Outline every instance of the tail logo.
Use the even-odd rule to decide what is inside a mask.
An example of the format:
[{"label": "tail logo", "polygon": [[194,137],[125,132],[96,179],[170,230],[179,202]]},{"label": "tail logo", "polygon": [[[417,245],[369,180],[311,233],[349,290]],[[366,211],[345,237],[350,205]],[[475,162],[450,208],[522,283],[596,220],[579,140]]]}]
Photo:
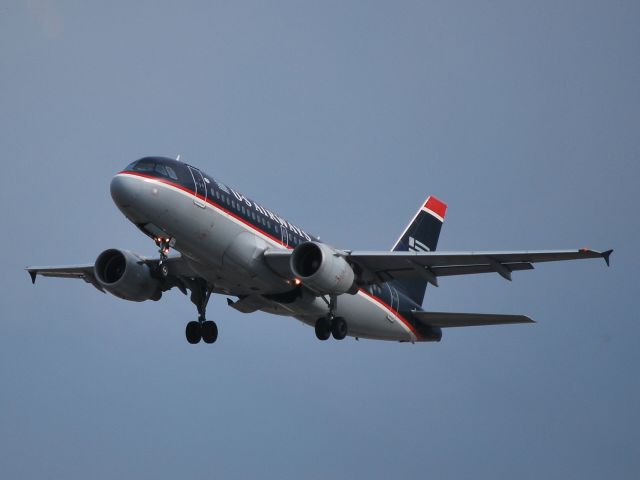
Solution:
[{"label": "tail logo", "polygon": [[408,250],[412,251],[421,252],[419,251],[425,252],[429,252],[430,250],[425,244],[419,241],[412,237],[409,237],[408,242]]}]

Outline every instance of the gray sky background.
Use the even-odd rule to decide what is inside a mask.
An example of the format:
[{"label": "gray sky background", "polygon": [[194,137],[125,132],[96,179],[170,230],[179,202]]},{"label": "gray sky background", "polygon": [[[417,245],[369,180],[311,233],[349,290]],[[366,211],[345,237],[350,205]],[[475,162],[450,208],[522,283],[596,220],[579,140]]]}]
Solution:
[{"label": "gray sky background", "polygon": [[[0,471],[3,478],[391,478],[637,478],[640,471],[640,320],[638,312],[640,141],[640,2],[475,2],[56,2],[31,0],[0,3],[0,112],[2,253],[0,344]],[[495,275],[445,279],[426,297],[426,309],[529,314],[538,325],[446,330],[442,343],[410,345],[369,341],[317,342],[313,330],[290,319],[232,311],[221,296],[214,299],[208,314],[220,324],[221,336],[214,346],[188,346],[182,331],[196,310],[179,292],[169,292],[161,302],[129,303],[102,294],[83,282],[42,279],[32,288],[24,265],[90,263],[104,248],[123,247],[151,256],[156,248],[118,212],[107,191],[111,176],[132,160],[148,154],[178,155],[340,248],[388,249],[427,194],[437,194],[450,205],[439,249],[616,248],[610,270],[600,261],[542,265],[507,282]]]}]

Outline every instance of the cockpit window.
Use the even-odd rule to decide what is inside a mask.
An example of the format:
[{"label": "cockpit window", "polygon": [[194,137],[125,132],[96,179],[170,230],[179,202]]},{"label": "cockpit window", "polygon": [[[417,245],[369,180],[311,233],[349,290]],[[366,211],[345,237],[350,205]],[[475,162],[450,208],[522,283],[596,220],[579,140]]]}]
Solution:
[{"label": "cockpit window", "polygon": [[158,164],[155,165],[155,172],[160,174],[161,175],[166,177],[168,176],[164,165],[158,163]]},{"label": "cockpit window", "polygon": [[131,165],[127,168],[134,171],[143,172],[153,172],[156,165],[154,161],[148,160],[142,159],[144,160],[139,160]]},{"label": "cockpit window", "polygon": [[133,162],[126,167],[126,171],[140,172],[151,176],[168,178],[175,182],[192,185],[193,179],[186,166],[169,158],[161,157],[144,157]]},{"label": "cockpit window", "polygon": [[155,167],[155,172],[167,178],[169,178],[177,181],[179,179],[178,178],[174,170],[174,169],[167,165],[164,165],[160,163],[157,163]]},{"label": "cockpit window", "polygon": [[133,171],[156,174],[173,180],[178,181],[178,176],[174,168],[159,161],[152,158],[144,158],[133,162],[126,167],[126,170]]},{"label": "cockpit window", "polygon": [[167,173],[170,178],[177,181],[178,179],[177,175],[173,168],[167,165],[166,168]]}]

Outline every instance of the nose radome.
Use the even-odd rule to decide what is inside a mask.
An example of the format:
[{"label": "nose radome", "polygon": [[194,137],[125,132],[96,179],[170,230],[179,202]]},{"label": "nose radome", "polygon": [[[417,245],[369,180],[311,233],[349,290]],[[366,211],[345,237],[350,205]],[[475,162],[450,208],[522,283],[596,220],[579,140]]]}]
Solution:
[{"label": "nose radome", "polygon": [[116,175],[112,180],[110,184],[110,192],[113,200],[120,209],[125,208],[130,206],[137,198],[139,189],[139,180],[125,175]]}]

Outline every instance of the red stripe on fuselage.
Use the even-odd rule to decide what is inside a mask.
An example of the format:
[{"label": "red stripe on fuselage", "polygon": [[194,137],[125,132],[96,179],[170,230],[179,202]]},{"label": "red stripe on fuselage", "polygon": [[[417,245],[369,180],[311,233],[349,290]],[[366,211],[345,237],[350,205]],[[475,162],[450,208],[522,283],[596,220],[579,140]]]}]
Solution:
[{"label": "red stripe on fuselage", "polygon": [[382,307],[395,315],[413,334],[417,339],[421,339],[422,337],[412,324],[406,319],[397,311],[387,304],[382,300],[369,292],[363,289],[359,289],[360,292],[372,299]]},{"label": "red stripe on fuselage", "polygon": [[[268,237],[277,243],[288,249],[292,249],[294,248],[284,243],[279,239],[277,238],[229,210],[218,203],[213,201],[209,198],[198,194],[192,190],[180,185],[166,179],[144,174],[138,172],[122,171],[121,174],[136,176],[149,179],[163,183],[179,189],[205,202],[227,214],[251,228]],[[283,228],[281,224],[279,228]]]}]

